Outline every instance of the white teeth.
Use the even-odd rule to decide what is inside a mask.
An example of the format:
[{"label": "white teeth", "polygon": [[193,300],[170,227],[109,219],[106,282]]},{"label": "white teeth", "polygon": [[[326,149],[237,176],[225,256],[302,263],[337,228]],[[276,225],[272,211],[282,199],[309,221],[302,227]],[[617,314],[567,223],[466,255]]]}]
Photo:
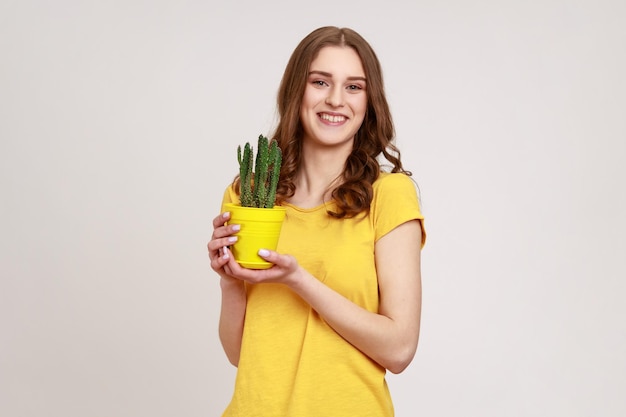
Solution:
[{"label": "white teeth", "polygon": [[341,122],[345,120],[345,117],[343,116],[332,115],[326,114],[322,114],[319,116],[323,119],[334,123]]}]

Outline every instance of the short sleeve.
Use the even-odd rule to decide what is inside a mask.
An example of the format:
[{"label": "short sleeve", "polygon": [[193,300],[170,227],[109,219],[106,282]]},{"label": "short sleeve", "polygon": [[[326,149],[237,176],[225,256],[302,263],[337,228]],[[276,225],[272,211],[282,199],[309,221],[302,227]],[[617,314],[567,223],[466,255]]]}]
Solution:
[{"label": "short sleeve", "polygon": [[416,185],[410,177],[401,173],[382,173],[380,177],[373,184],[374,197],[372,203],[370,212],[375,230],[375,240],[377,241],[392,230],[405,222],[413,220],[419,220],[422,228],[422,248],[426,240],[426,233],[424,227],[424,218],[421,212]]},{"label": "short sleeve", "polygon": [[233,185],[231,184],[225,189],[222,200],[222,212],[224,212],[224,205],[228,203],[234,203],[236,204],[240,202],[238,194],[235,191]]}]

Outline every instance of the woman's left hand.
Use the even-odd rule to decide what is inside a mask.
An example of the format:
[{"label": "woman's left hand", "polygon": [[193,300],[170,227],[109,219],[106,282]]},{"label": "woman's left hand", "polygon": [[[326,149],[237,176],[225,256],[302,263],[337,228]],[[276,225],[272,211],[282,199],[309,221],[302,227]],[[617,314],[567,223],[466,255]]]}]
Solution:
[{"label": "woman's left hand", "polygon": [[234,259],[232,252],[228,262],[223,268],[230,276],[253,284],[262,283],[282,283],[288,285],[297,282],[301,270],[297,261],[292,255],[280,254],[274,251],[261,249],[258,254],[263,259],[274,265],[268,269],[261,269],[257,270],[241,267]]}]

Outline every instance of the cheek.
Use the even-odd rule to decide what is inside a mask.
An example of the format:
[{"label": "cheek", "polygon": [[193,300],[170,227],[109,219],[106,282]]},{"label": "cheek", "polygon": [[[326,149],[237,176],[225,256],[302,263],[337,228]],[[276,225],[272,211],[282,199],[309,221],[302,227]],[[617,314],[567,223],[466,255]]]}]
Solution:
[{"label": "cheek", "polygon": [[355,112],[357,112],[360,116],[364,116],[365,113],[367,108],[367,98],[365,97],[358,97],[360,98],[354,100],[353,104],[353,108]]},{"label": "cheek", "polygon": [[301,120],[303,120],[309,117],[313,111],[314,106],[313,105],[311,101],[305,96],[302,101],[301,104],[300,108],[300,112],[299,112]]},{"label": "cheek", "polygon": [[368,99],[366,94],[365,93],[362,99],[362,106],[363,112],[365,112],[367,108],[368,104]]},{"label": "cheek", "polygon": [[306,87],[304,91],[302,98],[302,107],[304,108],[313,106],[319,99],[319,94],[320,94],[319,90],[317,90],[308,86]]},{"label": "cheek", "polygon": [[303,118],[305,116],[306,112],[309,107],[309,97],[306,91],[305,92],[302,98],[302,100],[300,106],[300,111],[299,113],[301,118]]},{"label": "cheek", "polygon": [[311,121],[310,121],[312,113],[314,113],[313,108],[313,103],[312,98],[305,90],[300,107],[299,116],[300,123],[305,132],[308,132]]},{"label": "cheek", "polygon": [[358,125],[361,126],[364,121],[366,112],[367,110],[367,102],[363,101],[359,103],[358,110],[356,111],[356,115],[358,115]]}]

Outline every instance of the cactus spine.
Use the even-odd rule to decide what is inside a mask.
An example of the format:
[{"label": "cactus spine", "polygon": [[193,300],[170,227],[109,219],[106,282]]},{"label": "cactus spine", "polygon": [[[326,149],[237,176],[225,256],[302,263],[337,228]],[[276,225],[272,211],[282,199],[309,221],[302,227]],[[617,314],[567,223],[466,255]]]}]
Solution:
[{"label": "cactus spine", "polygon": [[282,156],[281,151],[275,140],[270,145],[267,137],[260,135],[258,141],[257,152],[253,171],[253,147],[247,142],[242,155],[241,146],[238,147],[237,156],[240,168],[240,192],[241,206],[246,207],[271,208],[275,205],[276,193],[282,160]]}]

